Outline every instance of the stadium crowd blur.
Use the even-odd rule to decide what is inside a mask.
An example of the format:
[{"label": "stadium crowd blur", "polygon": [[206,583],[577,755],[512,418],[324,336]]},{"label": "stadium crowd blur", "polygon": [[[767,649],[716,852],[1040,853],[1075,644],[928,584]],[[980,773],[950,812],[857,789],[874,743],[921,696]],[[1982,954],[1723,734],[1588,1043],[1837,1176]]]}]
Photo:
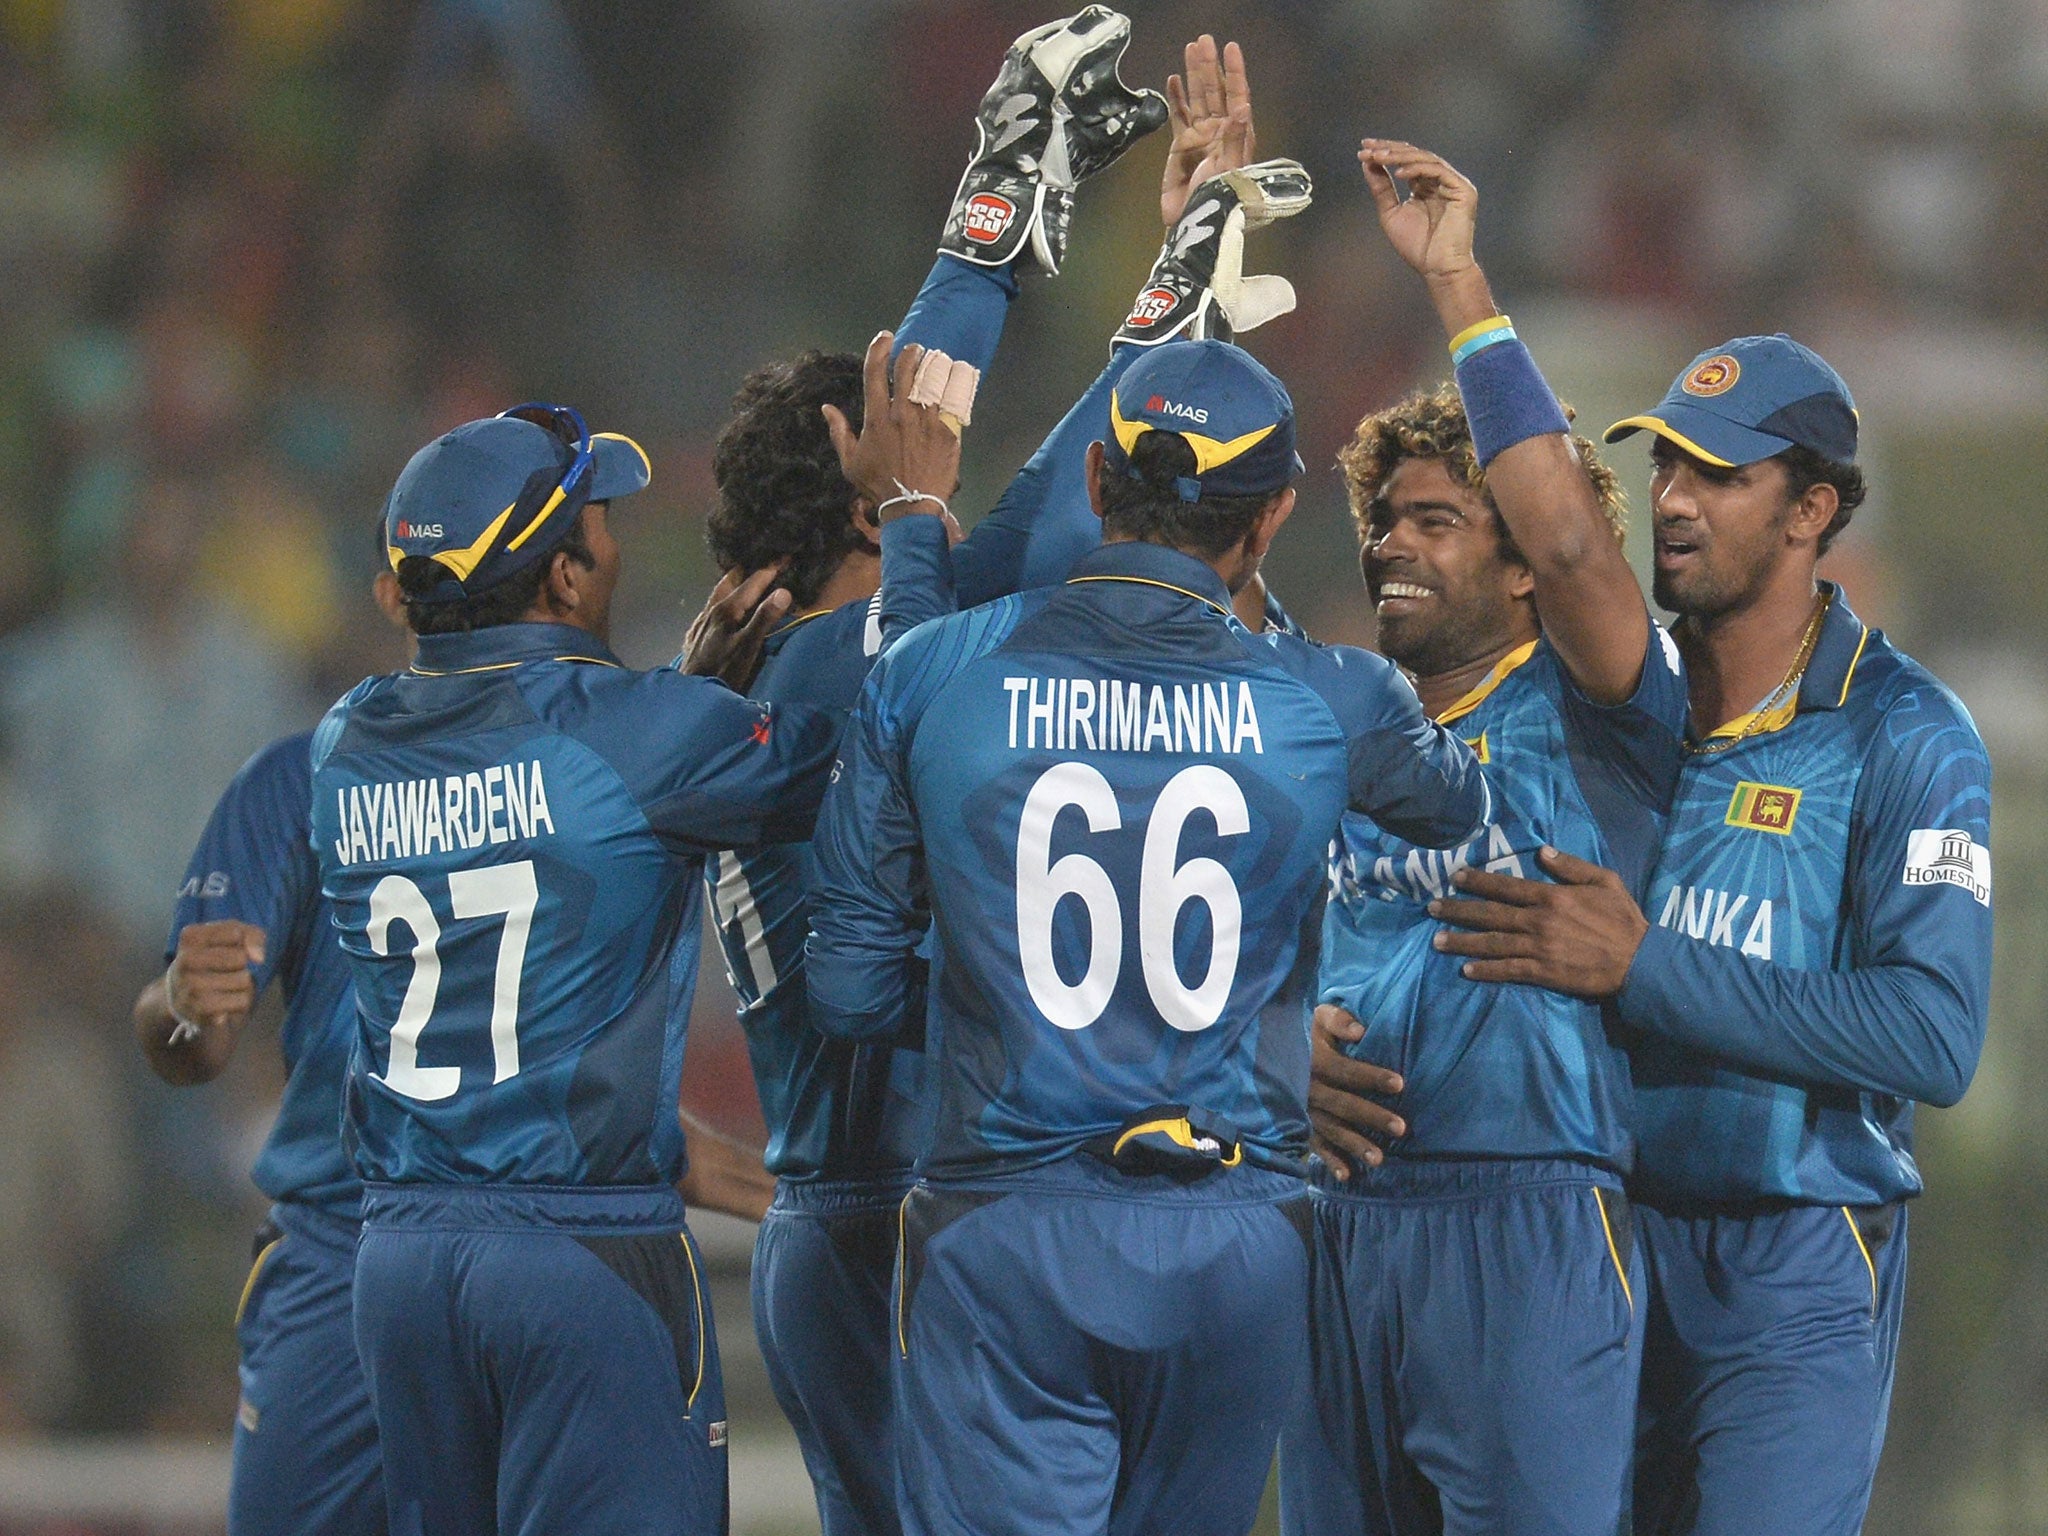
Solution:
[{"label": "stadium crowd blur", "polygon": [[[618,650],[637,665],[664,658],[713,577],[703,547],[710,444],[742,372],[797,347],[857,348],[898,314],[926,267],[976,99],[1008,39],[1056,7],[955,0],[5,0],[0,5],[0,1165],[0,1436],[109,1432],[224,1436],[236,1397],[229,1314],[261,1203],[246,1180],[280,1072],[261,1018],[225,1082],[177,1093],[148,1077],[128,1037],[127,1002],[161,962],[171,896],[212,801],[246,755],[405,653],[365,600],[381,498],[410,451],[443,428],[525,398],[564,399],[649,446],[656,480],[621,527],[628,563]],[[2048,1081],[2048,654],[2039,637],[2048,427],[2048,0],[1298,0],[1133,4],[1132,80],[1158,85],[1184,39],[1206,29],[1246,43],[1264,149],[1301,157],[1319,180],[1314,212],[1257,240],[1257,265],[1292,277],[1301,308],[1253,338],[1299,401],[1308,480],[1270,578],[1315,634],[1369,640],[1333,453],[1361,412],[1447,370],[1432,316],[1374,232],[1350,154],[1361,132],[1396,134],[1444,151],[1482,187],[1482,258],[1550,376],[1595,427],[1651,399],[1697,348],[1732,333],[1786,328],[1834,360],[1859,394],[1876,494],[1834,560],[1858,604],[1965,693],[1999,767],[2000,989],[1984,1071],[1962,1109],[1922,1120],[1931,1195],[1917,1215],[1905,1356],[1873,1531],[2048,1529],[2048,1144],[2029,1113]],[[1067,274],[1028,283],[969,441],[964,513],[983,507],[1095,369],[1157,242],[1154,155],[1142,150],[1082,196]],[[714,958],[699,1003],[688,1094],[744,1132],[753,1094]],[[1612,451],[1640,506],[1648,468],[1634,443]]]}]

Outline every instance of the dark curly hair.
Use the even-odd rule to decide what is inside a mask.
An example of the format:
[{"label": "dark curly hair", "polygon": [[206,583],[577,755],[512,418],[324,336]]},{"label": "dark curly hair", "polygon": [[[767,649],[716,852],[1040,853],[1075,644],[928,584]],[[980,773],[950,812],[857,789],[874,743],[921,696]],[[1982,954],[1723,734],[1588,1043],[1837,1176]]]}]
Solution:
[{"label": "dark curly hair", "polygon": [[[1416,391],[1393,406],[1364,418],[1338,456],[1361,540],[1368,538],[1373,507],[1398,464],[1408,459],[1441,459],[1454,480],[1491,502],[1484,475],[1478,463],[1460,393],[1447,382],[1431,390]],[[1627,500],[1614,471],[1600,459],[1593,443],[1574,433],[1572,442],[1586,468],[1602,511],[1619,542],[1626,532]],[[1503,521],[1499,526],[1504,557],[1522,559]],[[1570,405],[1561,406],[1568,421],[1576,416]]]},{"label": "dark curly hair", "polygon": [[841,471],[820,407],[835,405],[858,432],[863,416],[863,359],[851,354],[827,354],[812,350],[790,361],[767,364],[745,377],[733,400],[733,414],[713,448],[713,472],[719,495],[708,521],[707,538],[714,562],[722,570],[756,571],[779,560],[787,562],[781,579],[799,609],[810,606],[843,559],[863,542],[847,515],[857,492]]}]

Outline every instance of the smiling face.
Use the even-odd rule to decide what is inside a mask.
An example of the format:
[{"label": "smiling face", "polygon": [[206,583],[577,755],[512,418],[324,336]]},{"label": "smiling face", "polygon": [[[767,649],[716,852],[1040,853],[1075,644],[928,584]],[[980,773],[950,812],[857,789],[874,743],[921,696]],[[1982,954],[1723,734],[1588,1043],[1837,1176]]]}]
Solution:
[{"label": "smiling face", "polygon": [[1711,465],[1660,437],[1653,444],[1651,493],[1655,562],[1652,594],[1659,605],[1682,616],[1709,619],[1749,606],[1770,584],[1785,560],[1814,559],[1812,542],[1792,536],[1800,499],[1792,496],[1785,466],[1773,458],[1731,469]]},{"label": "smiling face", "polygon": [[1537,631],[1531,572],[1505,547],[1500,519],[1484,497],[1454,477],[1441,458],[1407,458],[1394,467],[1368,511],[1360,564],[1368,596],[1375,608],[1381,652],[1422,678],[1446,674],[1536,637]]}]

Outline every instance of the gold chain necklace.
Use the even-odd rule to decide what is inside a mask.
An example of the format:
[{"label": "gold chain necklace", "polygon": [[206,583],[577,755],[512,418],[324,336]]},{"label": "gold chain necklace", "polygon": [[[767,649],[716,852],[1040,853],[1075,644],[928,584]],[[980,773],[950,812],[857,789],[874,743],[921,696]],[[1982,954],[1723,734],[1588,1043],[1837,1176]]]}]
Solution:
[{"label": "gold chain necklace", "polygon": [[1747,722],[1739,732],[1725,739],[1710,738],[1696,742],[1688,739],[1685,744],[1688,753],[1695,756],[1719,754],[1733,749],[1757,733],[1765,721],[1799,685],[1812,657],[1823,621],[1831,606],[1832,593],[1823,593],[1818,599],[1790,668],[1780,683],[1747,717]]}]

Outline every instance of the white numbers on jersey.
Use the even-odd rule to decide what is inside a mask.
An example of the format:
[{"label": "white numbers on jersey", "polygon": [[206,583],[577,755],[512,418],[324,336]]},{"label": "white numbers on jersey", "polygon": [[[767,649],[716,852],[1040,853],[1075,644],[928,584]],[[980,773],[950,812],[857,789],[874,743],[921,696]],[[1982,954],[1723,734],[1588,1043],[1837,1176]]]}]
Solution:
[{"label": "white numbers on jersey", "polygon": [[[1085,763],[1066,761],[1045,771],[1027,794],[1017,844],[1017,912],[1019,951],[1026,985],[1036,1006],[1052,1024],[1069,1031],[1087,1028],[1105,1011],[1122,972],[1123,911],[1112,879],[1099,863],[1079,851],[1050,862],[1052,828],[1061,811],[1070,805],[1083,811],[1091,835],[1119,830],[1123,822],[1114,791],[1100,771]],[[1153,1005],[1172,1028],[1185,1032],[1205,1030],[1219,1019],[1233,986],[1240,955],[1242,919],[1241,899],[1226,867],[1210,857],[1176,863],[1184,825],[1198,811],[1212,817],[1219,837],[1249,832],[1249,808],[1237,782],[1221,767],[1205,764],[1185,768],[1166,783],[1148,820],[1141,856],[1138,898],[1138,940],[1144,979]],[[1089,935],[1087,968],[1077,984],[1061,978],[1053,957],[1053,922],[1058,903],[1071,895],[1085,905]],[[1213,937],[1208,965],[1198,986],[1185,985],[1175,961],[1173,938],[1181,909],[1195,899],[1207,905]]]},{"label": "white numbers on jersey", "polygon": [[[413,968],[390,1039],[388,1066],[383,1081],[396,1092],[427,1103],[451,1097],[460,1087],[461,1069],[457,1066],[422,1067],[418,1061],[419,1042],[437,1001],[442,969],[438,949],[442,929],[424,892],[409,877],[393,874],[382,878],[371,893],[367,938],[374,954],[389,955],[389,926],[396,919],[413,931]],[[533,862],[527,861],[451,872],[448,878],[451,913],[458,920],[502,915],[504,919],[495,969],[491,1029],[495,1082],[503,1082],[520,1072],[517,1024],[523,964],[539,895]]]},{"label": "white numbers on jersey", "polygon": [[[729,850],[717,854],[717,876],[710,889],[714,918],[722,935],[738,926],[745,953],[755,1002],[768,996],[776,987],[779,979],[770,953],[757,902],[738,856]],[[737,992],[742,982],[728,964],[728,975]]]}]

